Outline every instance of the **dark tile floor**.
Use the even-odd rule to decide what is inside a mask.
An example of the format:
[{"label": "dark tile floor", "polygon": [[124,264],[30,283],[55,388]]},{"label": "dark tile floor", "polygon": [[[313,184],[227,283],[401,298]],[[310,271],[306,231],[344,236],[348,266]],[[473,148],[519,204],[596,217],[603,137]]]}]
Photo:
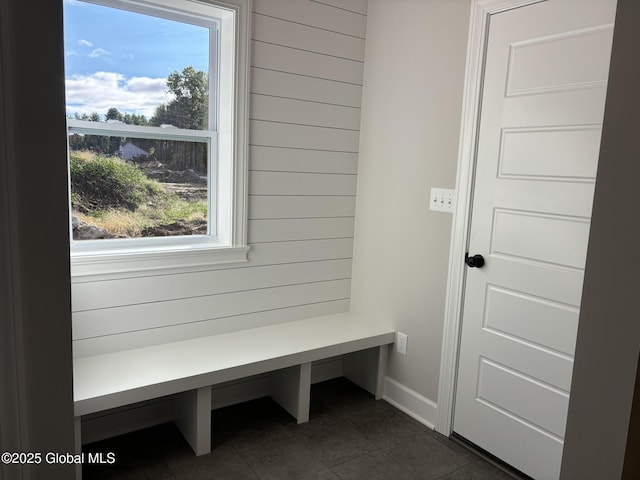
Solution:
[{"label": "dark tile floor", "polygon": [[376,401],[367,393],[344,379],[337,379],[312,386],[311,420],[299,426],[296,421],[270,399],[266,398],[213,411],[213,452],[207,455],[196,457],[173,424],[163,425],[84,446],[84,452],[114,452],[117,460],[113,466],[85,465],[83,473],[84,480],[100,479],[247,480],[314,480],[318,479],[367,480],[507,480],[511,477],[458,444],[422,425],[383,401]]}]

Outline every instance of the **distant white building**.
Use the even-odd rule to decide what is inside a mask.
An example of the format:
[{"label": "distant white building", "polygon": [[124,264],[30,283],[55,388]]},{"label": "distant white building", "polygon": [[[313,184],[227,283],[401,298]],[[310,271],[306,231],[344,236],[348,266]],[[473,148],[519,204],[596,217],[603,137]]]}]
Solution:
[{"label": "distant white building", "polygon": [[128,142],[118,148],[118,155],[126,161],[130,161],[135,158],[144,157],[148,157],[149,153],[135,145],[130,142]]}]

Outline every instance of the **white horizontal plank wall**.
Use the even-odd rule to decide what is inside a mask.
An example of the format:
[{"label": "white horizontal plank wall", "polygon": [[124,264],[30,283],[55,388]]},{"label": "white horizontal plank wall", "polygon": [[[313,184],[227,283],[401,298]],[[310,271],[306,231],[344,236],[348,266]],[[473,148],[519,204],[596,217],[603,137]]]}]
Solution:
[{"label": "white horizontal plank wall", "polygon": [[170,274],[135,276],[114,280],[97,277],[75,278],[72,287],[74,356],[81,357],[210,335],[345,311],[349,309],[350,286],[367,2],[363,0],[253,0],[250,116],[249,228],[248,235],[251,248],[248,263],[210,267]]}]

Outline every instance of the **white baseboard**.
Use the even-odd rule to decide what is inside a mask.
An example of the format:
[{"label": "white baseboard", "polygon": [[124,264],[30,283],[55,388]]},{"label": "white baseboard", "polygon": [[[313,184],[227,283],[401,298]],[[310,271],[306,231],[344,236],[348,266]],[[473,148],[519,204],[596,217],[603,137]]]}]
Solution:
[{"label": "white baseboard", "polygon": [[404,385],[389,377],[386,377],[383,399],[395,407],[429,428],[434,429],[438,418],[438,411],[437,404],[431,400],[421,395]]},{"label": "white baseboard", "polygon": [[[86,416],[82,418],[81,432],[82,444],[90,443],[168,422],[173,421],[173,402],[171,397],[165,397],[160,399],[144,402]],[[212,390],[212,410],[268,396],[268,374],[264,374],[214,386]],[[312,366],[311,383],[316,383],[343,376],[341,356],[315,362]]]}]

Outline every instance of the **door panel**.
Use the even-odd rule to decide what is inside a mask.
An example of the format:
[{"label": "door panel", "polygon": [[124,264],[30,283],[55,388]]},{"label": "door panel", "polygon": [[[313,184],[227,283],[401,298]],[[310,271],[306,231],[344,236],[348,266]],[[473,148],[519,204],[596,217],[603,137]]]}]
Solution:
[{"label": "door panel", "polygon": [[[578,322],[579,309],[575,307],[532,295],[488,285],[483,329],[511,337],[514,339],[540,346],[570,356],[574,354],[575,346],[575,334]],[[513,312],[520,312],[516,317]]]},{"label": "door panel", "polygon": [[[485,358],[481,358],[479,372],[478,390],[477,395],[479,400],[483,401],[507,413],[541,428],[559,437],[565,433],[559,427],[563,422],[567,413],[569,396],[567,392],[528,376],[510,368],[496,363]],[[538,397],[540,402],[529,402],[530,397]]]},{"label": "door panel", "polygon": [[467,269],[453,431],[536,479],[555,479],[559,475],[582,287],[606,89],[616,0],[550,0],[493,15],[490,19],[485,64],[468,253],[484,255],[485,267]]},{"label": "door panel", "polygon": [[580,268],[584,266],[589,229],[589,223],[587,219],[579,217],[571,217],[563,215],[552,215],[513,210],[495,209],[491,237],[490,254],[495,255],[500,255],[504,258],[510,257],[514,260],[518,258],[526,261],[539,262],[554,266]]},{"label": "door panel", "polygon": [[562,127],[518,129],[507,129],[503,130],[498,170],[498,177],[525,180],[593,181],[596,175],[600,138],[599,128],[595,126],[560,128]]},{"label": "door panel", "polygon": [[[583,30],[577,30],[511,43],[508,64],[506,96],[527,95],[538,93],[550,93],[554,91],[572,90],[577,87],[596,86],[606,84],[612,39],[610,29],[606,27],[589,27]],[[591,57],[588,62],[576,62],[575,58]],[[541,65],[546,65],[543,69],[537,68]]]}]

